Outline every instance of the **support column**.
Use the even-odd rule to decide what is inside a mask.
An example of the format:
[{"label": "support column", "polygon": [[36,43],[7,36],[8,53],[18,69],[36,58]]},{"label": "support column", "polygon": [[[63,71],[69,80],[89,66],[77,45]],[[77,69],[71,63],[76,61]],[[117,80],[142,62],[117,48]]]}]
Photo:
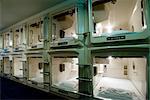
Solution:
[{"label": "support column", "polygon": [[88,49],[90,42],[90,38],[88,20],[88,12],[87,1],[85,0],[78,0],[77,7],[77,12],[78,32],[80,41],[82,41],[84,45],[83,45],[82,49],[79,50],[79,93],[84,95],[91,96],[93,95],[93,84],[92,80],[93,82],[92,71],[93,73],[92,69],[91,58],[91,53]]},{"label": "support column", "polygon": [[28,68],[27,56],[23,53],[22,55],[23,67],[23,74],[24,82],[27,83],[28,75],[29,75]]},{"label": "support column", "polygon": [[147,85],[147,98],[145,99],[150,100],[150,94],[149,96],[150,90],[150,36],[149,38],[149,50],[147,58],[147,82],[148,80]]},{"label": "support column", "polygon": [[47,14],[44,18],[43,25],[43,29],[44,43],[44,48],[45,50],[49,49],[49,41],[50,43],[49,38],[49,16]]},{"label": "support column", "polygon": [[150,0],[145,0],[144,4],[145,6],[144,5],[145,9],[144,12],[145,10],[145,15],[146,19],[147,29],[150,30]]},{"label": "support column", "polygon": [[0,57],[0,75],[2,75],[3,71],[3,59],[4,58]]},{"label": "support column", "polygon": [[2,19],[3,13],[2,12],[2,8],[3,10],[2,5],[2,0],[0,0],[0,16],[1,14],[0,19],[0,27],[2,27],[2,22],[3,24]]},{"label": "support column", "polygon": [[13,66],[14,68],[13,63],[13,58],[10,54],[9,56],[9,63],[10,71],[9,76],[12,77],[13,75],[14,69]]},{"label": "support column", "polygon": [[[150,34],[149,35],[149,51],[147,57],[147,98],[145,99],[150,100],[150,94],[149,96],[150,90]],[[145,13],[146,20],[147,28],[148,32],[150,33],[150,4],[150,0],[144,0],[145,2],[144,3],[145,7],[144,5],[145,9],[145,11],[144,9]]]},{"label": "support column", "polygon": [[49,45],[50,47],[49,42],[49,32],[48,34],[49,30],[49,17],[47,14],[44,18],[44,19],[43,23],[44,21],[43,29],[44,35],[43,33],[44,37],[44,45],[43,58],[44,62],[43,63],[44,68],[43,69],[44,85],[44,88],[47,90],[51,89],[50,88],[50,72],[49,59],[49,55],[47,51],[45,50],[49,50]]}]

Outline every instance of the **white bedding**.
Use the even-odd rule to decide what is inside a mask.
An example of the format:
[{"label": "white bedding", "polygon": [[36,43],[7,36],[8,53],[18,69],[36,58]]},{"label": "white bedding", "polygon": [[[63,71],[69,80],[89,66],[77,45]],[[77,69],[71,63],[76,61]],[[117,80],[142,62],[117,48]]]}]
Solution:
[{"label": "white bedding", "polygon": [[77,91],[78,89],[78,80],[75,78],[73,78],[71,79],[59,82],[60,83],[56,84],[57,87],[64,90],[69,91]]},{"label": "white bedding", "polygon": [[43,77],[34,77],[36,78],[32,78],[29,80],[39,83],[43,83]]},{"label": "white bedding", "polygon": [[23,78],[23,75],[21,74],[19,75],[14,75],[14,76],[19,78]]},{"label": "white bedding", "polygon": [[118,89],[111,88],[101,87],[97,95],[97,96],[105,98],[110,98],[114,100],[140,100],[138,96],[133,92],[128,90]]},{"label": "white bedding", "polygon": [[129,80],[125,79],[121,79],[106,77],[105,77],[101,78],[101,79],[98,85],[97,85],[95,90],[94,91],[95,96],[98,97],[107,98],[111,98],[113,100],[144,100],[144,99],[138,91]]}]

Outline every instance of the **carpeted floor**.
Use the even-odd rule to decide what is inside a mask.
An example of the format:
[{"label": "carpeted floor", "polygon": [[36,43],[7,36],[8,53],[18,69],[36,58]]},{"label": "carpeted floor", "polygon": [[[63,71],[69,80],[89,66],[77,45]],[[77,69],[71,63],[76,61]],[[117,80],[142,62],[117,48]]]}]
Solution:
[{"label": "carpeted floor", "polygon": [[18,83],[5,78],[1,78],[0,76],[0,100],[17,100],[15,99],[22,100],[46,100],[44,99],[53,100],[65,100],[65,99],[52,94],[48,93],[32,88]]}]

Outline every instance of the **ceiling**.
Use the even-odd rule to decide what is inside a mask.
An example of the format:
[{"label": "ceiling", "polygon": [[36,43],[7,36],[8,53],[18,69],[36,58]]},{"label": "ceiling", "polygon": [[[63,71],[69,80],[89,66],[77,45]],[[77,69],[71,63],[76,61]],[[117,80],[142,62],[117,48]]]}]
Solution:
[{"label": "ceiling", "polygon": [[0,32],[3,29],[8,27],[12,25],[33,15],[51,7],[65,0],[0,0]]}]

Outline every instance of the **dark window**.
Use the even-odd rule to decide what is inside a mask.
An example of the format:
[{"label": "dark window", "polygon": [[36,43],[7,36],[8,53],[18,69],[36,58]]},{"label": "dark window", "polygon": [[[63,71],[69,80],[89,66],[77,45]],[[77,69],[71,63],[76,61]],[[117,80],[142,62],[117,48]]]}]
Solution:
[{"label": "dark window", "polygon": [[133,61],[133,70],[135,70],[135,65]]},{"label": "dark window", "polygon": [[39,64],[38,66],[39,68],[40,71],[43,67],[42,65],[44,64],[40,63]]},{"label": "dark window", "polygon": [[141,3],[141,14],[142,22],[142,26],[144,26],[144,3],[143,5],[144,1],[142,0]]},{"label": "dark window", "polygon": [[94,66],[94,76],[98,75],[97,74],[97,68],[98,67]]},{"label": "dark window", "polygon": [[60,72],[66,71],[65,70],[65,64],[60,64],[59,67]]},{"label": "dark window", "polygon": [[65,36],[65,32],[62,30],[60,30],[60,38],[64,38]]}]

